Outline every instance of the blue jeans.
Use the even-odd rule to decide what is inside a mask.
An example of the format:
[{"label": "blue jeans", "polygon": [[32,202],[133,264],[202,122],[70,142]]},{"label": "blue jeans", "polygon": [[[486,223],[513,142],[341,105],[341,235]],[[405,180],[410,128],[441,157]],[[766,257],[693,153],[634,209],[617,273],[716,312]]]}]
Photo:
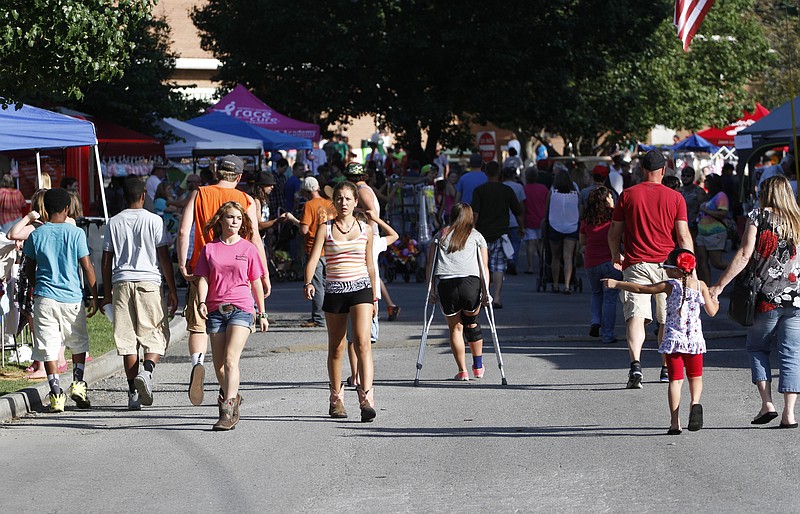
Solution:
[{"label": "blue jeans", "polygon": [[[321,256],[318,262],[311,282],[315,289],[315,293],[311,303],[311,321],[318,325],[325,326],[325,320],[322,308],[324,299],[324,293],[326,269],[326,262],[324,256]],[[305,269],[305,265],[308,261],[308,255],[305,255],[303,261],[303,269]]]},{"label": "blue jeans", "polygon": [[207,334],[223,333],[226,332],[228,326],[240,326],[250,329],[255,319],[254,314],[243,310],[237,307],[233,307],[231,311],[227,313],[221,313],[218,309],[208,313],[208,317],[206,321]]},{"label": "blue jeans", "polygon": [[780,393],[793,392],[800,392],[800,308],[793,308],[782,307],[763,313],[756,313],[754,325],[747,328],[747,350],[750,362],[752,382],[765,381],[770,382],[772,378],[770,362],[771,344],[774,337],[777,341],[777,345],[780,362],[779,385],[778,389]]},{"label": "blue jeans", "polygon": [[619,301],[619,290],[613,289],[604,289],[601,283],[602,278],[611,278],[622,281],[622,273],[613,267],[611,261],[592,267],[585,268],[587,273],[591,290],[590,308],[591,324],[597,324],[601,326],[601,341],[607,343],[613,341],[615,337],[614,332],[616,317],[616,308]]}]

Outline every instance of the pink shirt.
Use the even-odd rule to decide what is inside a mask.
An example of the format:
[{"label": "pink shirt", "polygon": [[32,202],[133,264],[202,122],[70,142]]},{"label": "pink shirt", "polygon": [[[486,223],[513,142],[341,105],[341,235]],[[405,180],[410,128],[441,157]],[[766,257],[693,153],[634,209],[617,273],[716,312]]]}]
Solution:
[{"label": "pink shirt", "polygon": [[209,283],[209,288],[206,303],[209,312],[218,309],[223,303],[230,303],[243,310],[255,314],[254,303],[250,283],[261,278],[265,274],[257,249],[249,240],[241,239],[234,244],[228,245],[216,239],[203,247],[194,271],[195,275],[206,277]]},{"label": "pink shirt", "polygon": [[525,228],[536,229],[540,229],[544,214],[548,192],[547,187],[542,184],[534,183],[536,184],[527,184],[524,186],[525,196]]}]

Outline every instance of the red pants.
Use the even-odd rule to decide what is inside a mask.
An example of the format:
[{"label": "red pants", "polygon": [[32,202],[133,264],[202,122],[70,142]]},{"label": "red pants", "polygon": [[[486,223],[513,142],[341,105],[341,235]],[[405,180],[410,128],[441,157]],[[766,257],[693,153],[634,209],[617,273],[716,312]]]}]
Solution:
[{"label": "red pants", "polygon": [[684,380],[684,366],[686,369],[686,375],[690,378],[702,377],[703,369],[703,354],[693,354],[676,353],[672,354],[665,354],[668,371],[669,381]]}]

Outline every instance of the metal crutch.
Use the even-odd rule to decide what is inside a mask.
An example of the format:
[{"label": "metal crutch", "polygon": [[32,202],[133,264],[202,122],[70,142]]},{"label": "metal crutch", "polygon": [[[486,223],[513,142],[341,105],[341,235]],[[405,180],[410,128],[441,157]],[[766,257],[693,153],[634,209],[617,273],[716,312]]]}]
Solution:
[{"label": "metal crutch", "polygon": [[[498,338],[497,335],[493,309],[491,300],[489,301],[485,309],[492,336],[495,352],[501,376],[501,385],[508,385],[504,370],[504,366]],[[477,250],[477,255],[482,284],[484,288],[484,293],[488,298],[489,292],[489,282],[488,277],[484,276],[484,269],[483,260],[480,249],[479,247]]]},{"label": "metal crutch", "polygon": [[439,245],[438,238],[432,242],[435,246],[430,276],[428,282],[425,302],[423,324],[423,330],[418,353],[418,357],[416,367],[416,374],[414,382],[414,386],[419,386],[419,380],[420,374],[423,364],[425,349],[430,328],[434,317],[436,304],[431,305],[430,315],[428,314],[429,300],[435,275],[436,267],[438,259]]}]

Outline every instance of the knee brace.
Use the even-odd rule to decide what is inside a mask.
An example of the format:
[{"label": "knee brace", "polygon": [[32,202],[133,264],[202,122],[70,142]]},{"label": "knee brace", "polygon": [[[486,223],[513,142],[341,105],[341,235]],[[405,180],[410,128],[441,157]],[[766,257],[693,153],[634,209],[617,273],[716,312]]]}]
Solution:
[{"label": "knee brace", "polygon": [[[475,342],[483,339],[481,326],[478,322],[478,316],[469,316],[462,313],[461,315],[461,319],[463,326],[463,332],[467,342]],[[473,324],[475,326],[468,326]]]}]

